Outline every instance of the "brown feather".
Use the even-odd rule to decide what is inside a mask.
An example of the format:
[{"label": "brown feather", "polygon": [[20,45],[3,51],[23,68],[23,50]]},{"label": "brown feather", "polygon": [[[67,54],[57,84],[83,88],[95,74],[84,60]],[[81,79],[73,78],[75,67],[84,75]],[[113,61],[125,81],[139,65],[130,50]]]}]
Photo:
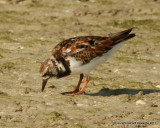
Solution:
[{"label": "brown feather", "polygon": [[[94,58],[98,56],[102,56],[103,54],[108,52],[109,50],[113,48],[113,46],[119,43],[129,39],[135,36],[135,34],[130,34],[133,28],[130,29],[116,33],[109,34],[108,37],[92,36],[83,36],[71,38],[60,43],[52,50],[52,54],[56,59],[61,58],[61,57],[65,59],[66,58],[69,56],[75,57],[77,61],[78,60],[83,60],[83,64],[85,64],[89,62]],[[68,51],[68,52],[65,51],[69,50]]]}]

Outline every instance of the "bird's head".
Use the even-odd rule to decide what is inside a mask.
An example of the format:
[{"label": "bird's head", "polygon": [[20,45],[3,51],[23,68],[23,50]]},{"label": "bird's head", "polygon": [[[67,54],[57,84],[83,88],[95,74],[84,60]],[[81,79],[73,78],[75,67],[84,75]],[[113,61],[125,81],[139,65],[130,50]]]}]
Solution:
[{"label": "bird's head", "polygon": [[53,56],[45,60],[42,64],[40,68],[40,73],[43,78],[41,79],[43,79],[42,82],[42,91],[43,91],[46,85],[48,80],[53,77],[56,77],[58,73],[57,70],[55,63],[55,59]]}]

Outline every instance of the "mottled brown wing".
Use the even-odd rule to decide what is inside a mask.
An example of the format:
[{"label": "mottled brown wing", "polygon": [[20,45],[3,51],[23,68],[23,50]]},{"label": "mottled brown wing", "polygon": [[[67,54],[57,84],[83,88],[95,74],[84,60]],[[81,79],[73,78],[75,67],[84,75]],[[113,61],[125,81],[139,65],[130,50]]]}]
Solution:
[{"label": "mottled brown wing", "polygon": [[[107,37],[91,36],[83,36],[81,37],[77,37],[66,40],[59,44],[53,49],[52,54],[57,58],[65,57],[63,58],[65,58],[69,56],[73,57],[77,60],[83,61],[83,63],[87,63],[94,58],[98,56],[100,56],[104,53],[108,51],[108,50],[112,48],[112,46],[110,45],[112,41]],[[106,42],[107,41],[109,42]]]},{"label": "mottled brown wing", "polygon": [[103,54],[108,52],[109,50],[113,48],[113,46],[121,42],[129,39],[135,36],[135,34],[129,34],[132,30],[132,28],[118,33],[111,34],[107,37],[91,36],[83,36],[79,37],[71,38],[60,43],[53,49],[52,53],[57,59],[60,58],[65,58],[69,56],[74,57],[75,57],[76,60],[83,61],[84,64],[89,62],[89,61],[98,56],[102,56]]}]

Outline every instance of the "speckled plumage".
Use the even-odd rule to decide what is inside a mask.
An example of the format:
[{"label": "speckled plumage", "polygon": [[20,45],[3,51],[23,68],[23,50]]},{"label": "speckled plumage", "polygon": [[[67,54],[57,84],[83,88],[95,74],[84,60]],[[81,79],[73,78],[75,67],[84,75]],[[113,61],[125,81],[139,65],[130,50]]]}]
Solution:
[{"label": "speckled plumage", "polygon": [[[123,43],[121,43],[135,36],[135,34],[129,34],[132,30],[132,28],[118,33],[109,34],[107,37],[93,36],[81,36],[68,39],[56,45],[54,49],[52,51],[52,56],[42,63],[40,70],[42,77],[44,77],[42,85],[42,91],[43,91],[48,79],[52,77],[56,77],[59,78],[72,74],[76,73],[83,74],[87,75],[88,80],[89,78],[89,74],[91,70],[92,70],[100,64],[107,60],[114,52],[115,51],[120,48]],[[79,85],[80,87],[79,83],[76,89],[79,91],[75,91],[68,93],[73,95],[77,94],[81,94],[83,93],[81,92],[85,90],[80,91],[79,90]]]}]

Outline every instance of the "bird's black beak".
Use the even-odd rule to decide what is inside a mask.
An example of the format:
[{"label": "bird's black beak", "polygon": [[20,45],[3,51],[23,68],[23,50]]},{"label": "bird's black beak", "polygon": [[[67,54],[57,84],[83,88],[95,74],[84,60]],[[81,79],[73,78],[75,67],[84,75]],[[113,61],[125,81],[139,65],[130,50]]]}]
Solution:
[{"label": "bird's black beak", "polygon": [[44,90],[46,85],[49,78],[45,79],[43,79],[42,84],[42,93]]}]

